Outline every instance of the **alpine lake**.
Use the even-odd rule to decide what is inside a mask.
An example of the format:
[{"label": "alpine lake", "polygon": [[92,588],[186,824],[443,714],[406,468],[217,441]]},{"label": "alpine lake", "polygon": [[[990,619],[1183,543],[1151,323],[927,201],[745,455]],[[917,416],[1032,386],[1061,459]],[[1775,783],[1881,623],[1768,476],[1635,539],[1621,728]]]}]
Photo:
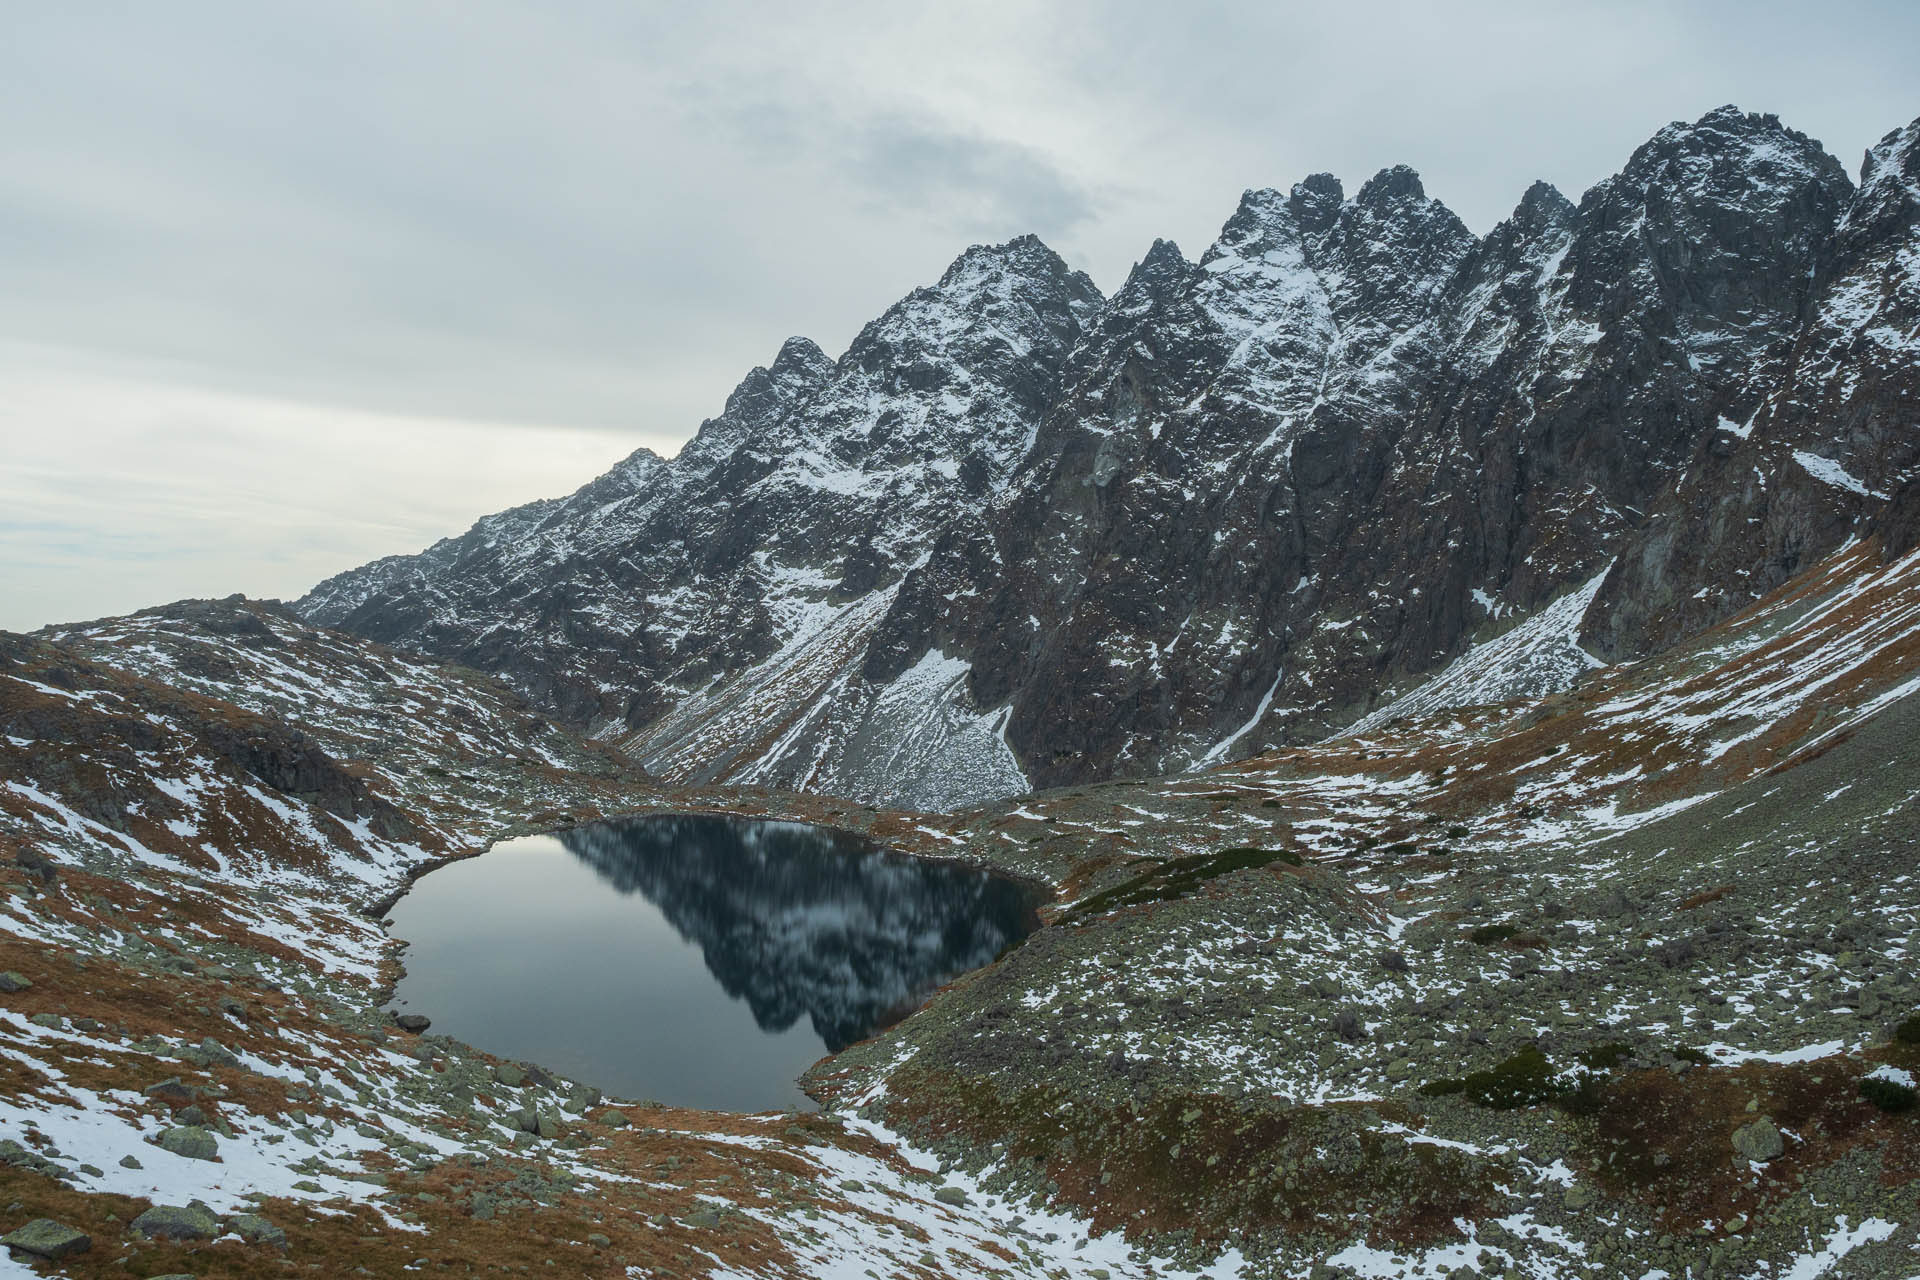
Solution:
[{"label": "alpine lake", "polygon": [[1035,927],[1035,894],[1015,881],[970,868],[894,854],[861,838],[821,827],[703,815],[625,819],[501,842],[477,857],[446,864],[419,879],[389,912],[390,932],[406,941],[405,974],[394,992],[394,1011],[426,1014],[434,1029],[504,1058],[535,1062],[616,1097],[735,1112],[812,1107],[795,1080],[809,1065],[906,1017],[937,987],[996,958]]}]

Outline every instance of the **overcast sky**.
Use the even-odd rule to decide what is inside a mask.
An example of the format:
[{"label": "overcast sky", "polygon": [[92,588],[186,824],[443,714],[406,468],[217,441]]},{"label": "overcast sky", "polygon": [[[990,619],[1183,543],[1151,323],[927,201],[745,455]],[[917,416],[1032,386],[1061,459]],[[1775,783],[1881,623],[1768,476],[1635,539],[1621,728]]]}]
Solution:
[{"label": "overcast sky", "polygon": [[1198,255],[1248,186],[1284,185],[1323,169],[1356,186],[1383,165],[1406,162],[1477,231],[1487,230],[1541,176],[1576,198],[1661,125],[1728,103],[1771,112],[1820,139],[1855,172],[1865,146],[1920,113],[1920,4],[1801,3],[1075,3],[641,5],[634,0],[60,3],[8,5],[0,21],[0,626],[21,629],[203,594],[287,595],[368,557],[414,550],[498,507],[570,490],[639,444],[672,453],[746,371],[797,332],[838,353],[865,322],[973,242],[1035,232],[1110,291],[1156,235]]}]

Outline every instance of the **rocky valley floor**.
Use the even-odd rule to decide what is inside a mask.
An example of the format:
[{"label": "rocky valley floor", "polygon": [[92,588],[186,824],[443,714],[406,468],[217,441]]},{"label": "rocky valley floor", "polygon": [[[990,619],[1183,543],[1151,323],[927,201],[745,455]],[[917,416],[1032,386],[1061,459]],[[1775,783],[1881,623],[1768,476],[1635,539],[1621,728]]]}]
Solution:
[{"label": "rocky valley floor", "polygon": [[[772,1276],[1765,1276],[1920,1276],[1920,981],[1920,554],[1891,557],[1857,543],[1692,643],[1645,662],[1589,670],[1561,693],[1491,702],[1536,668],[1567,669],[1581,610],[1543,611],[1344,736],[1176,777],[1085,786],[945,815],[888,810],[823,796],[657,786],[619,752],[560,730],[496,680],[301,623],[271,605],[203,601],[0,642],[0,1229],[47,1219],[0,1274],[191,1276],[486,1274]],[[400,956],[379,918],[413,875],[508,836],[643,811],[757,814],[847,827],[907,852],[990,865],[1051,887],[1047,926],[892,1029],[816,1066],[806,1082],[824,1110],[741,1117],[618,1099],[443,1037],[402,1033],[383,1008]]]}]

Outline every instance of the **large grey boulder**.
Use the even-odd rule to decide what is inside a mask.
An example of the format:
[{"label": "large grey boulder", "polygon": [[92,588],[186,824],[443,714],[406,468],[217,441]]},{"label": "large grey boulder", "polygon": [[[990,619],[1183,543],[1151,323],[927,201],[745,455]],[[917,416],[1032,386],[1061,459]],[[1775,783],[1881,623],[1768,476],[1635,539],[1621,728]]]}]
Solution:
[{"label": "large grey boulder", "polygon": [[155,1205],[136,1217],[129,1226],[133,1233],[151,1238],[179,1240],[209,1239],[219,1234],[221,1227],[220,1219],[203,1203],[195,1201],[186,1206]]},{"label": "large grey boulder", "polygon": [[192,1125],[182,1125],[162,1130],[154,1140],[154,1145],[173,1154],[187,1158],[211,1161],[217,1159],[217,1141],[214,1135],[206,1129]]},{"label": "large grey boulder", "polygon": [[50,1219],[34,1219],[1,1238],[0,1243],[10,1249],[49,1259],[58,1259],[86,1252],[91,1248],[91,1237],[76,1229]]},{"label": "large grey boulder", "polygon": [[1732,1145],[1740,1155],[1751,1161],[1764,1163],[1780,1156],[1784,1151],[1784,1140],[1778,1128],[1770,1118],[1762,1117],[1735,1130],[1732,1136]]}]

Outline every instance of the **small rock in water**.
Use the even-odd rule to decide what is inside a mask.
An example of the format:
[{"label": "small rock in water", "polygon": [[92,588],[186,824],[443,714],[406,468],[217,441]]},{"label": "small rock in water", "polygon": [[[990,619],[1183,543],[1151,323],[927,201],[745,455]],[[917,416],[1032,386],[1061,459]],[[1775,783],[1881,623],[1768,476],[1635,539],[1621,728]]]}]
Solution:
[{"label": "small rock in water", "polygon": [[11,1249],[50,1259],[58,1259],[86,1252],[91,1248],[91,1238],[86,1234],[56,1221],[42,1218],[31,1221],[1,1238],[0,1243]]},{"label": "small rock in water", "polygon": [[431,1019],[425,1015],[416,1013],[397,1014],[394,1019],[395,1024],[403,1031],[413,1034],[419,1034],[425,1032],[431,1025]]}]

